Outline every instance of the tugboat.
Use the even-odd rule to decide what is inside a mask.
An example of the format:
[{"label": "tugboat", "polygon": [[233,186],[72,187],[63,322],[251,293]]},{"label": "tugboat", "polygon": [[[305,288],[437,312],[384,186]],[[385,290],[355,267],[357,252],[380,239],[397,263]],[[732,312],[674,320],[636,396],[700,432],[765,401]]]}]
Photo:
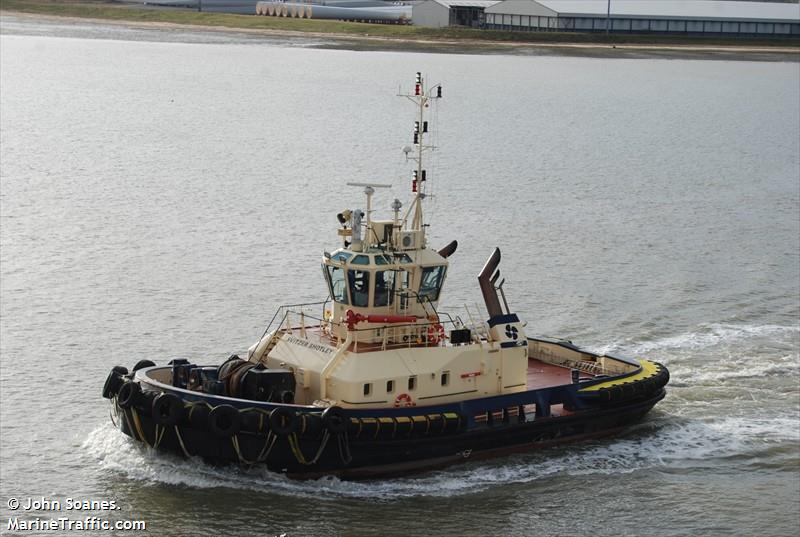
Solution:
[{"label": "tugboat", "polygon": [[428,177],[423,165],[429,128],[424,114],[443,95],[440,83],[428,88],[418,72],[412,92],[403,95],[416,105],[412,147],[403,148],[414,167],[411,179],[412,199],[406,212],[398,199],[393,200],[391,218],[375,219],[372,203],[376,190],[390,185],[351,183],[366,193],[366,209],[348,209],[337,214],[340,247],[322,255],[322,270],[329,296],[324,302],[281,306],[244,359],[234,354],[219,365],[199,365],[177,358],[162,366],[142,359],[131,370],[114,366],[101,392],[112,404],[111,418],[123,433],[152,448],[217,463],[260,466],[298,478],[334,475],[349,479],[399,475],[459,462],[610,435],[641,419],[664,395],[670,373],[657,362],[586,351],[567,340],[526,335],[526,325],[508,305],[499,272],[500,250],[495,247],[477,278],[485,304],[485,316],[478,311],[446,312],[438,309],[450,259],[459,245],[455,240],[438,250],[428,247],[423,212]]}]

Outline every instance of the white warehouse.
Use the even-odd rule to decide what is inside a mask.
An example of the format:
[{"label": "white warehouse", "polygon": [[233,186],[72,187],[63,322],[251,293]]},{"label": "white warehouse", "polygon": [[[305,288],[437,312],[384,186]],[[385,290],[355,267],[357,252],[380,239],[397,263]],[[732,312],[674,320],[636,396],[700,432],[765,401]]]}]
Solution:
[{"label": "white warehouse", "polygon": [[412,24],[417,26],[436,27],[458,26],[477,27],[482,27],[484,23],[484,9],[497,3],[501,0],[426,0],[412,7]]},{"label": "white warehouse", "polygon": [[649,33],[695,35],[756,36],[800,36],[800,4],[713,0],[566,0],[505,0],[485,8],[484,28],[493,29],[531,31],[586,32],[605,32],[608,23],[610,33]]}]

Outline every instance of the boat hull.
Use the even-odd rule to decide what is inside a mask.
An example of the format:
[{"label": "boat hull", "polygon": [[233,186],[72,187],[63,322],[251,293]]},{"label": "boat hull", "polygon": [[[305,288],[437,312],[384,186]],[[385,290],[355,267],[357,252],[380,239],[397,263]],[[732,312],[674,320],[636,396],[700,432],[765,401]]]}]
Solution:
[{"label": "boat hull", "polygon": [[212,464],[232,464],[263,467],[297,478],[314,478],[323,475],[335,475],[345,479],[362,479],[406,474],[473,460],[500,456],[615,434],[642,419],[653,406],[665,396],[665,390],[660,386],[652,391],[615,402],[592,403],[579,409],[543,416],[522,412],[516,416],[500,413],[482,423],[469,422],[460,415],[435,407],[414,409],[419,416],[408,416],[412,426],[402,427],[408,421],[398,415],[374,418],[350,417],[344,431],[333,433],[322,423],[319,414],[299,412],[303,422],[293,433],[279,434],[270,429],[268,414],[254,408],[238,410],[258,417],[232,435],[209,432],[208,417],[200,421],[190,414],[192,406],[205,404],[202,400],[182,401],[187,409],[175,424],[166,424],[147,409],[153,406],[153,397],[141,396],[138,402],[123,409],[117,396],[112,399],[116,423],[125,434],[155,449],[187,457],[198,457]]}]

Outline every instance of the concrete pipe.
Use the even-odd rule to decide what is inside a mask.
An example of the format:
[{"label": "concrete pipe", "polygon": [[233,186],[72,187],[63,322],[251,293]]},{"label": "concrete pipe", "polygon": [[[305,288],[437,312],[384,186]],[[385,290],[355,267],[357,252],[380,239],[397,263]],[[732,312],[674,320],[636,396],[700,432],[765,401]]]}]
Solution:
[{"label": "concrete pipe", "polygon": [[256,15],[261,16],[265,15],[264,11],[264,7],[266,7],[260,2],[256,4]]},{"label": "concrete pipe", "polygon": [[294,4],[292,4],[288,6],[289,13],[289,17],[293,18],[297,18],[298,16],[298,6]]},{"label": "concrete pipe", "polygon": [[305,14],[306,18],[311,19],[313,14],[313,9],[311,5],[306,5],[305,10]]},{"label": "concrete pipe", "polygon": [[276,7],[275,4],[271,3],[267,4],[267,14],[270,16],[275,16]]}]

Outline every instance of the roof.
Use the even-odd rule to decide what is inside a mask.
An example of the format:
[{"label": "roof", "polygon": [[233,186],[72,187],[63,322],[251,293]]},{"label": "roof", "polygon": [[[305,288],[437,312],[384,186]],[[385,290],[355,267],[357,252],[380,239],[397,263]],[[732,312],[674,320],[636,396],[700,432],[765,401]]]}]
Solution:
[{"label": "roof", "polygon": [[485,8],[500,3],[501,0],[431,0],[447,8],[458,7],[472,7]]},{"label": "roof", "polygon": [[[753,2],[722,0],[610,0],[611,16],[618,18],[641,18],[731,20],[800,22],[800,3]],[[529,0],[567,17],[606,17],[608,6],[608,0]]]}]

